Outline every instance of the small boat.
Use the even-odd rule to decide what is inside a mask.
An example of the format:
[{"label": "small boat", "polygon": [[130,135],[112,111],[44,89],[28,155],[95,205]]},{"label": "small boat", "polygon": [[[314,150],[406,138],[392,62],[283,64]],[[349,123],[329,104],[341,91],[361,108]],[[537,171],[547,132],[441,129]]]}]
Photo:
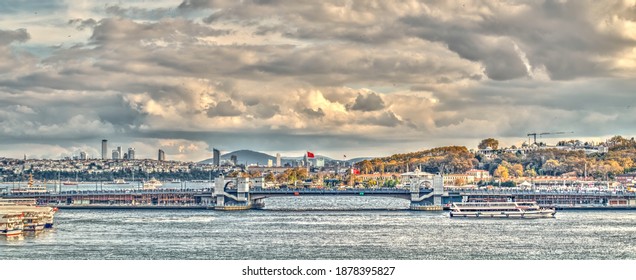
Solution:
[{"label": "small boat", "polygon": [[552,208],[543,208],[538,205],[537,202],[465,202],[463,203],[453,203],[451,207],[450,217],[462,217],[485,218],[553,218],[556,213],[556,209]]},{"label": "small boat", "polygon": [[78,182],[66,181],[61,183],[64,185],[78,185]]},{"label": "small boat", "polygon": [[116,185],[125,184],[129,184],[123,179],[114,179],[116,180],[111,181],[113,182],[105,183],[110,185],[113,184],[118,184]]}]

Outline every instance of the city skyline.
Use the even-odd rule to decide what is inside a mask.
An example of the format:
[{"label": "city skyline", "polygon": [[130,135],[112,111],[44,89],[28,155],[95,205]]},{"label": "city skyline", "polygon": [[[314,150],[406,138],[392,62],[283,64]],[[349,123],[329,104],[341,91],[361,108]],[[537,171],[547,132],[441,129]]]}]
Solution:
[{"label": "city skyline", "polygon": [[197,161],[210,158],[214,147],[222,151],[248,149],[272,154],[297,155],[309,150],[337,159],[365,156],[384,156],[453,144],[475,148],[481,139],[493,137],[506,146],[521,144],[529,133],[571,131],[575,133],[541,140],[549,143],[570,139],[600,142],[616,134],[631,137],[635,134],[636,106],[632,91],[636,86],[636,3],[632,1],[566,1],[477,3],[461,1],[420,3],[415,1],[375,2],[369,1],[249,2],[199,0],[100,2],[48,1],[44,4],[9,0],[0,4],[0,144],[0,156],[22,158],[23,153],[39,158],[58,158],[86,153],[88,157],[105,157],[98,141],[108,139],[107,159],[115,147],[135,147],[135,157],[157,158],[157,150],[163,150],[167,160]]}]

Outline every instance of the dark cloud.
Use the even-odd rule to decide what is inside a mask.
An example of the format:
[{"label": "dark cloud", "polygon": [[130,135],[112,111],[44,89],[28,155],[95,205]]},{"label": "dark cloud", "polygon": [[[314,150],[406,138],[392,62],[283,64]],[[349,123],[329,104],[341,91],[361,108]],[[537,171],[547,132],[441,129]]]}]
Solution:
[{"label": "dark cloud", "polygon": [[15,30],[0,30],[0,46],[5,45],[7,45],[13,42],[25,42],[31,38],[29,34],[26,29],[19,29]]},{"label": "dark cloud", "polygon": [[310,118],[320,118],[324,116],[326,115],[322,109],[323,108],[319,108],[315,110],[314,110],[310,108],[305,108],[300,111],[303,115],[304,115]]},{"label": "dark cloud", "polygon": [[105,7],[105,12],[109,15],[123,18],[136,19],[153,20],[157,20],[168,17],[172,17],[177,16],[177,9],[173,8],[166,8],[148,9],[137,7],[132,7],[126,8],[116,5],[114,5]]},{"label": "dark cloud", "polygon": [[395,127],[401,124],[402,124],[402,122],[394,113],[390,111],[385,111],[387,112],[382,112],[380,115],[373,117],[370,118],[365,121],[362,122],[365,123],[369,123],[375,125],[387,127]]},{"label": "dark cloud", "polygon": [[231,100],[226,100],[228,101],[223,101],[219,102],[214,106],[208,109],[207,114],[210,117],[218,117],[216,116],[225,117],[239,116],[243,113],[242,112],[239,108],[234,105]]},{"label": "dark cloud", "polygon": [[375,111],[383,109],[385,105],[381,97],[377,93],[371,92],[365,95],[359,93],[354,102],[350,107],[351,110],[366,111]]},{"label": "dark cloud", "polygon": [[93,28],[97,23],[98,22],[91,18],[89,19],[84,20],[82,19],[72,19],[68,21],[69,24],[74,25],[76,26],[77,30],[83,30],[87,28]]}]

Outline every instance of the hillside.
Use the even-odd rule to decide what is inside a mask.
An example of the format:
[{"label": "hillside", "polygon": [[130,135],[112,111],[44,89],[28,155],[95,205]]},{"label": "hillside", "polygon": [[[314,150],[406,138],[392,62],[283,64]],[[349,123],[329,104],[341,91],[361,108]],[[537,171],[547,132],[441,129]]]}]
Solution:
[{"label": "hillside", "polygon": [[[254,164],[267,165],[268,160],[272,160],[275,164],[276,159],[275,157],[267,154],[250,150],[239,150],[235,151],[221,155],[221,160],[222,162],[226,160],[229,161],[233,155],[236,155],[239,164]],[[201,161],[201,163],[212,164],[214,160],[213,157],[205,160]]]}]

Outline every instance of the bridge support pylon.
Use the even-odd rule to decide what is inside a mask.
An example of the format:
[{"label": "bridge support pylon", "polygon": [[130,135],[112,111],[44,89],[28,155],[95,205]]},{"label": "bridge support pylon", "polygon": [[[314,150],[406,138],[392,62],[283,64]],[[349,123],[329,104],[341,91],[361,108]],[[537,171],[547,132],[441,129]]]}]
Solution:
[{"label": "bridge support pylon", "polygon": [[[410,206],[410,210],[423,211],[439,211],[443,210],[442,201],[442,197],[444,194],[443,183],[443,179],[441,175],[437,174],[429,178],[413,178],[410,183],[411,202]],[[419,193],[423,190],[430,190],[430,188],[421,188],[424,186],[428,186],[432,187],[432,191],[422,195]]]},{"label": "bridge support pylon", "polygon": [[[213,190],[209,204],[211,209],[218,210],[227,211],[246,210],[258,208],[262,208],[264,204],[261,199],[252,199],[250,193],[250,183],[248,178],[239,177],[239,178],[226,179],[221,175],[215,179]],[[231,184],[235,185],[230,188]]]}]

